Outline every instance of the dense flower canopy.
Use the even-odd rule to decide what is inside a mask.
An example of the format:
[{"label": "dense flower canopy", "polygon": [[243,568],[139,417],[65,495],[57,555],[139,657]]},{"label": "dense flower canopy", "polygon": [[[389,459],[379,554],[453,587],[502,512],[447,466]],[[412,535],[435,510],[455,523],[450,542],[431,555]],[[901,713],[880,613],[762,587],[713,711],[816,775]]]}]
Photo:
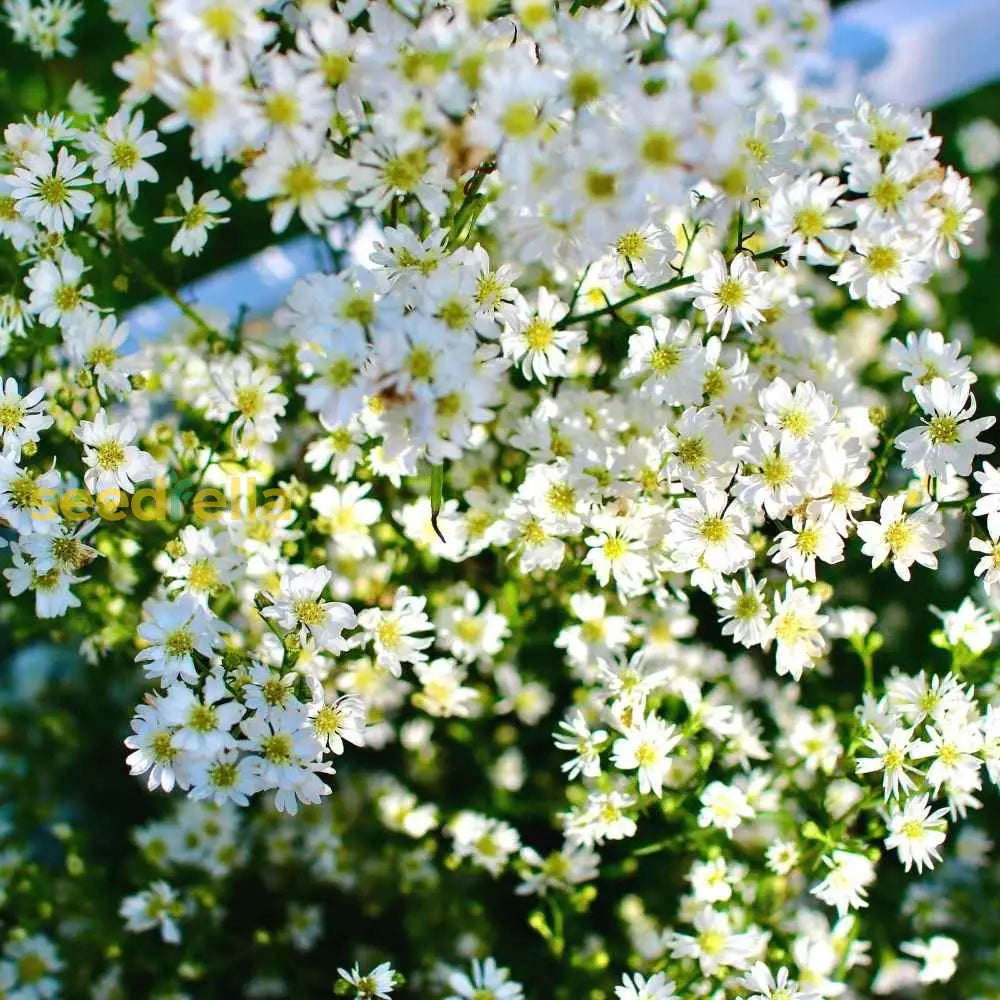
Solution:
[{"label": "dense flower canopy", "polygon": [[[131,887],[105,914],[95,903],[52,917],[78,890],[47,874],[29,832],[55,818],[13,813],[1,869],[13,901],[37,877],[47,906],[14,908],[0,961],[0,992],[13,996],[322,996],[370,997],[817,1000],[905,991],[952,979],[965,957],[962,922],[929,912],[987,865],[991,786],[1000,780],[1000,704],[990,652],[1000,607],[1000,471],[990,464],[995,406],[968,341],[935,326],[934,283],[954,278],[981,217],[969,180],[945,164],[928,114],[849,95],[821,71],[829,13],[819,0],[374,2],[258,4],[247,0],[109,0],[104,16],[131,41],[111,95],[78,81],[54,103],[5,127],[0,155],[0,226],[9,281],[1,299],[0,510],[7,612],[21,650],[51,639],[79,653],[78,677],[107,701],[120,759],[78,760],[77,767],[127,770],[161,809],[122,834],[132,846]],[[172,276],[207,271],[238,217],[269,233],[312,232],[319,261],[271,315],[221,314],[180,293]],[[81,8],[71,0],[6,0],[7,25],[42,58],[71,56]],[[155,343],[130,337],[121,297],[166,296],[180,319]],[[993,995],[1000,969],[968,957],[962,995]],[[84,828],[69,810],[52,831],[79,860]],[[254,878],[271,901],[244,927],[240,902]]]}]

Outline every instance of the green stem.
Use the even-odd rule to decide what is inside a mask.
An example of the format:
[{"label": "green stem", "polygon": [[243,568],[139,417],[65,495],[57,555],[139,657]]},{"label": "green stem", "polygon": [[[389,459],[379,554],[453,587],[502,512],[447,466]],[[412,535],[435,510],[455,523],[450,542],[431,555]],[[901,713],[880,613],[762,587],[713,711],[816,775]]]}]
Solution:
[{"label": "green stem", "polygon": [[[648,297],[694,283],[698,275],[680,275],[667,281],[637,292],[605,307],[581,314],[569,313],[555,324],[555,330],[564,329],[570,326],[615,313],[621,309]],[[777,259],[783,256],[789,249],[785,246],[752,255],[755,260]]]}]

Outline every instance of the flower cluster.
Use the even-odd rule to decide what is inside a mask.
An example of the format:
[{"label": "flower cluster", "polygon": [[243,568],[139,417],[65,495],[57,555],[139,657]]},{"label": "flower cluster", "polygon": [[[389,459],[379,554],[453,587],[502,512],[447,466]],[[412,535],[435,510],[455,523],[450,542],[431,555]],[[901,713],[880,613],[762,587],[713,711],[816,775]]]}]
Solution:
[{"label": "flower cluster", "polygon": [[[21,904],[0,956],[0,991],[27,1000],[87,986],[95,997],[213,995],[258,997],[339,994],[358,998],[686,1000],[834,1000],[960,979],[969,995],[989,995],[1000,973],[987,957],[966,973],[962,921],[934,923],[911,875],[959,899],[967,867],[981,867],[1000,764],[1000,697],[992,648],[1000,611],[1000,470],[992,466],[996,361],[946,316],[938,298],[982,224],[971,182],[945,163],[928,115],[811,84],[828,14],[816,0],[566,3],[480,0],[259,4],[244,0],[109,1],[107,13],[133,47],[114,67],[122,92],[100,96],[84,83],[6,127],[0,152],[0,233],[9,280],[0,299],[0,497],[7,623],[24,654],[52,640],[79,653],[72,677],[26,688],[108,701],[101,727],[126,753],[94,759],[143,804],[115,836],[133,860],[110,917],[129,940],[95,946],[98,903],[71,889],[28,909],[39,867],[26,847],[0,850],[0,905]],[[312,234],[318,261],[266,316],[203,306],[182,281],[226,256],[226,235],[256,231],[262,244],[287,230]],[[70,54],[82,5],[21,0],[3,6],[12,34],[44,57]],[[74,824],[88,809],[23,807],[18,823],[53,822],[70,878],[89,879]],[[155,294],[179,316],[160,340],[138,344],[123,310]],[[136,517],[160,479],[199,491],[193,509]],[[51,917],[73,891],[82,899],[71,921]],[[70,723],[40,729],[75,749]],[[276,512],[259,501],[269,486],[288,501]],[[989,160],[990,133],[964,140]],[[330,973],[328,932],[345,965]]]}]

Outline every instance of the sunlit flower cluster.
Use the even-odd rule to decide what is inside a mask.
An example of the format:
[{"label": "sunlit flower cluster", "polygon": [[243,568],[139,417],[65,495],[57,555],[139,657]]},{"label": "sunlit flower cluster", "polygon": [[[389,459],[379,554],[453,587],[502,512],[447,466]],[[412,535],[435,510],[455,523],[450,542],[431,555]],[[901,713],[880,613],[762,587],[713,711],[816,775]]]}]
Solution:
[{"label": "sunlit flower cluster", "polygon": [[[6,125],[0,150],[0,231],[11,278],[0,301],[0,517],[9,619],[24,642],[52,639],[79,654],[90,686],[106,684],[126,713],[106,722],[125,754],[84,766],[127,770],[165,810],[127,833],[139,880],[113,907],[125,939],[72,967],[87,932],[33,913],[1,946],[0,995],[54,998],[63,975],[98,981],[93,996],[173,996],[212,970],[204,944],[258,875],[278,901],[251,939],[264,958],[242,977],[239,995],[520,1000],[527,998],[833,1000],[952,980],[963,959],[960,923],[926,919],[916,877],[928,872],[948,894],[952,843],[973,869],[987,864],[976,820],[1000,781],[1000,701],[991,649],[1000,624],[1000,472],[992,463],[996,395],[969,338],[939,322],[934,281],[954,278],[982,220],[970,181],[944,162],[928,115],[807,84],[825,39],[828,11],[816,0],[568,3],[481,0],[259,4],[244,0],[109,1],[107,15],[133,47],[113,68],[122,91],[110,97],[76,85],[60,104]],[[179,291],[175,276],[212,268],[234,221],[255,223],[263,244],[288,230],[313,234],[318,260],[268,316],[222,313]],[[3,7],[10,30],[40,55],[71,54],[80,5],[13,0]],[[160,340],[138,343],[121,306],[159,296],[179,317]],[[329,893],[357,900],[359,925],[327,945]],[[408,958],[373,941],[419,898]],[[129,994],[153,967],[176,992]],[[983,129],[962,139],[988,163],[992,139]],[[538,965],[517,942],[523,930],[545,954]],[[130,967],[132,939],[158,943]],[[4,883],[21,861],[0,852]],[[312,958],[276,960],[277,947]]]}]

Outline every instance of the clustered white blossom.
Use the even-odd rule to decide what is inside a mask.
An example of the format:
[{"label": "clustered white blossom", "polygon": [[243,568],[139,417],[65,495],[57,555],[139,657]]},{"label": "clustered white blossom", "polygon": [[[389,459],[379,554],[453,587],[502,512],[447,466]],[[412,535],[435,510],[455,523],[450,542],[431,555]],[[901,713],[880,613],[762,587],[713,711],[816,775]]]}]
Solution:
[{"label": "clustered white blossom", "polygon": [[[113,1],[107,11],[136,45],[114,68],[126,87],[109,117],[77,91],[65,106],[7,125],[0,155],[0,227],[17,280],[0,304],[4,375],[0,397],[0,513],[9,541],[3,574],[19,613],[64,624],[93,665],[125,652],[145,691],[133,714],[125,764],[151,790],[184,794],[172,812],[133,834],[155,877],[119,906],[124,928],[179,948],[213,905],[177,886],[190,869],[221,879],[252,867],[250,841],[274,864],[298,857],[318,885],[364,895],[365,864],[352,861],[347,830],[364,816],[406,861],[399,890],[438,891],[447,871],[480,874],[538,902],[530,926],[604,998],[823,1000],[951,979],[959,953],[953,937],[934,933],[874,954],[865,913],[889,853],[916,875],[941,863],[953,830],[1000,782],[1000,700],[985,657],[1000,626],[1000,480],[974,361],[959,338],[906,320],[905,301],[954,264],[980,216],[968,180],[943,163],[926,113],[826,98],[801,82],[826,29],[827,9],[816,0],[566,3],[480,0],[263,4],[242,0]],[[159,238],[168,259],[213,254],[236,213],[263,202],[273,233],[304,227],[326,243],[332,265],[300,278],[274,315],[237,321],[181,299],[135,241]],[[884,640],[879,589],[955,564],[972,551],[961,605],[941,611],[932,643],[952,656],[949,665],[874,663]],[[519,953],[470,929],[411,975],[418,995],[450,1000],[514,1000],[557,993],[517,978]],[[673,910],[649,913],[640,885],[588,933],[579,924],[605,883],[666,853],[677,876]],[[3,10],[14,35],[43,55],[68,54],[79,7],[68,0],[9,0]],[[10,939],[0,959],[0,993],[35,998],[63,966],[45,937]],[[184,313],[165,340],[140,346],[111,307],[121,287],[174,296]],[[404,983],[392,964],[365,953],[338,974],[338,993],[385,1000]],[[163,482],[218,494],[215,510],[139,514]],[[323,933],[318,905],[289,903],[283,941],[306,953]],[[168,144],[196,165],[173,192],[158,183]],[[486,776],[432,793],[456,754]],[[519,803],[543,788],[545,822],[519,823]],[[599,935],[614,916],[629,943],[609,959]],[[560,754],[540,786],[530,745]],[[281,492],[277,514],[257,500],[267,487]],[[62,501],[75,489],[84,513],[71,516]]]}]

